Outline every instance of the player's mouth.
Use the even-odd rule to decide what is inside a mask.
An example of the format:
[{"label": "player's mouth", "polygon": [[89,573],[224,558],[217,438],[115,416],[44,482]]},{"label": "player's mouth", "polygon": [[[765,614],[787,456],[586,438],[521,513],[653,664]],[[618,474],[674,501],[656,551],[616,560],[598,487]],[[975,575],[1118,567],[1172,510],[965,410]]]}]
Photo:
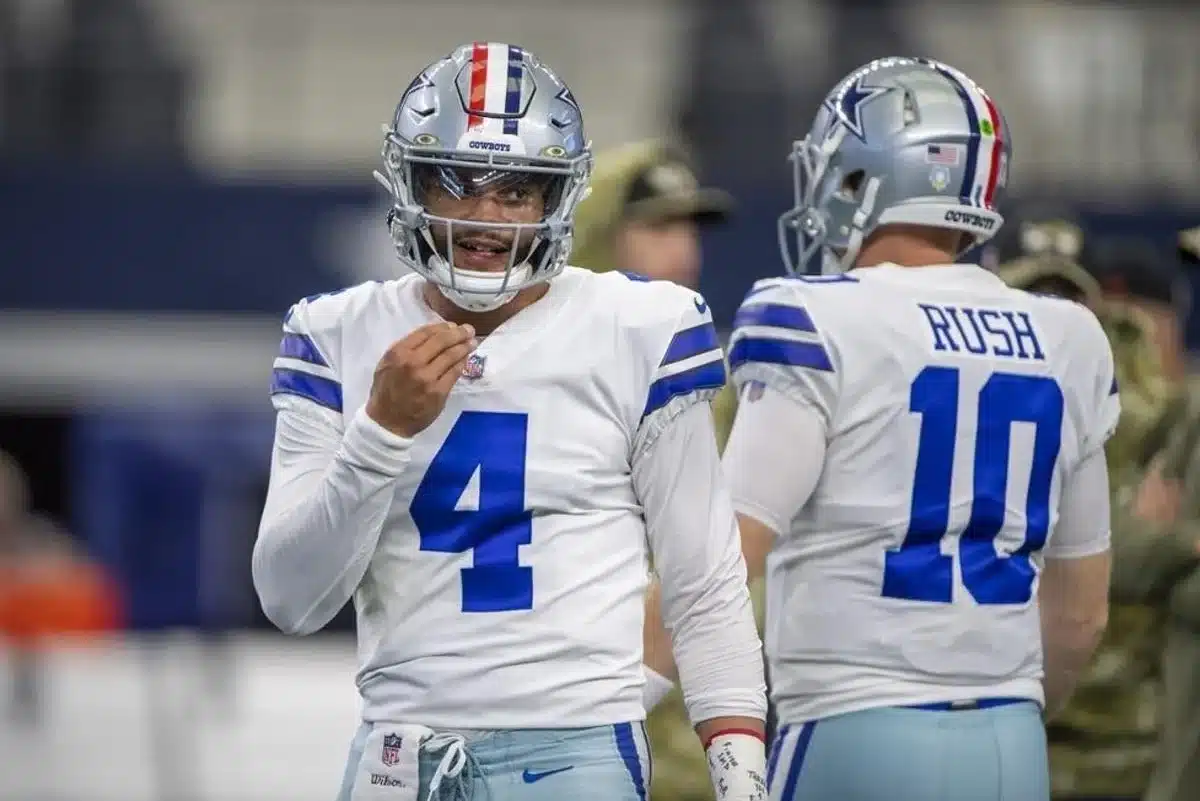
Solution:
[{"label": "player's mouth", "polygon": [[494,236],[474,234],[455,238],[454,247],[454,266],[469,270],[494,272],[506,270],[509,265],[512,246],[511,240]]}]

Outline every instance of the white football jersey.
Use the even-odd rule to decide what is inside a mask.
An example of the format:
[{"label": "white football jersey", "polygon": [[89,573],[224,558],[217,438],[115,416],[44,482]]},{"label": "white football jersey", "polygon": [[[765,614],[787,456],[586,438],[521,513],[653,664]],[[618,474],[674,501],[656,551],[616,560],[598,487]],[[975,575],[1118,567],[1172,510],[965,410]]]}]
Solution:
[{"label": "white football jersey", "polygon": [[759,382],[816,411],[825,421],[827,453],[815,490],[768,557],[766,644],[773,690],[782,720],[801,721],[875,707],[1015,697],[1042,701],[1040,625],[1035,593],[1043,555],[1080,556],[1078,544],[1056,542],[1054,534],[1062,482],[1084,458],[1101,448],[1116,426],[1119,408],[1110,347],[1094,314],[1074,302],[1017,291],[974,264],[911,268],[885,265],[828,277],[767,279],[756,284],[738,312],[728,357],[736,385]]},{"label": "white football jersey", "polygon": [[[644,594],[648,581],[647,526],[631,478],[631,463],[668,413],[710,399],[725,381],[725,367],[708,307],[698,294],[673,284],[570,268],[552,281],[547,294],[480,341],[438,420],[412,440],[410,465],[394,483],[394,496],[373,557],[355,594],[364,719],[412,722],[443,728],[554,728],[612,724],[643,719],[641,662]],[[413,273],[391,282],[368,284],[302,301],[289,314],[272,388],[278,406],[300,399],[335,410],[347,426],[368,399],[375,367],[386,348],[418,327],[438,320],[421,297],[423,279]]]}]

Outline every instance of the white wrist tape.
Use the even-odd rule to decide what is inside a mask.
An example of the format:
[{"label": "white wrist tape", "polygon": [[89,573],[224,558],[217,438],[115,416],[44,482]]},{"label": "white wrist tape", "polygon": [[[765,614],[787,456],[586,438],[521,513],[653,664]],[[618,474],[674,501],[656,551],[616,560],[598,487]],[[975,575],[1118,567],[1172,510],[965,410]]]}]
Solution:
[{"label": "white wrist tape", "polygon": [[674,682],[658,673],[644,664],[643,669],[645,681],[643,692],[643,701],[646,712],[650,712],[666,698],[675,686]]},{"label": "white wrist tape", "polygon": [[767,801],[767,791],[765,782],[766,768],[765,744],[759,736],[747,730],[720,731],[711,738],[706,748],[707,761],[717,801]]}]

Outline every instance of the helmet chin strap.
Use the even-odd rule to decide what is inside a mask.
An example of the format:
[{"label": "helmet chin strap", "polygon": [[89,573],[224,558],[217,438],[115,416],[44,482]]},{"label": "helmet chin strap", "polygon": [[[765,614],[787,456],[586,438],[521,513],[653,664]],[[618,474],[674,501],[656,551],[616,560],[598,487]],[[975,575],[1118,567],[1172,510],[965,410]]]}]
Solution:
[{"label": "helmet chin strap", "polygon": [[482,297],[465,294],[439,284],[434,284],[439,292],[452,303],[459,308],[469,312],[481,313],[493,311],[507,304],[516,297],[517,292],[508,292],[492,297]]},{"label": "helmet chin strap", "polygon": [[[446,298],[463,310],[474,312],[487,312],[500,308],[514,299],[523,287],[532,268],[526,260],[516,264],[506,273],[492,274],[453,268],[443,257],[433,254],[426,261],[430,274],[438,279],[431,281]],[[507,283],[515,284],[518,288],[501,290],[507,278]]]},{"label": "helmet chin strap", "polygon": [[852,219],[851,229],[846,248],[841,259],[841,267],[843,271],[853,269],[865,238],[863,228],[873,211],[877,198],[878,192],[882,182],[877,176],[869,179],[865,187],[863,200]]}]

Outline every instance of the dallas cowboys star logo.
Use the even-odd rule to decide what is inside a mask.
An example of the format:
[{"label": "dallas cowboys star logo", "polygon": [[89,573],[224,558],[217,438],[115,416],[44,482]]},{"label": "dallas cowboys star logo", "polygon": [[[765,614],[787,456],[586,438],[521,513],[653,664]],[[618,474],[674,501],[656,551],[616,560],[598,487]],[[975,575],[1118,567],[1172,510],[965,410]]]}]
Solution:
[{"label": "dallas cowboys star logo", "polygon": [[435,84],[431,77],[423,71],[412,80],[401,96],[400,104],[402,105],[409,95],[417,91],[428,88],[435,88]]},{"label": "dallas cowboys star logo", "polygon": [[581,110],[579,105],[575,99],[572,93],[566,85],[563,85],[562,87],[555,97],[573,107],[577,114],[581,114]]},{"label": "dallas cowboys star logo", "polygon": [[862,77],[848,83],[835,95],[826,99],[823,105],[833,114],[836,120],[842,124],[861,141],[866,142],[862,119],[862,107],[870,101],[891,91],[895,87],[864,86]]}]

